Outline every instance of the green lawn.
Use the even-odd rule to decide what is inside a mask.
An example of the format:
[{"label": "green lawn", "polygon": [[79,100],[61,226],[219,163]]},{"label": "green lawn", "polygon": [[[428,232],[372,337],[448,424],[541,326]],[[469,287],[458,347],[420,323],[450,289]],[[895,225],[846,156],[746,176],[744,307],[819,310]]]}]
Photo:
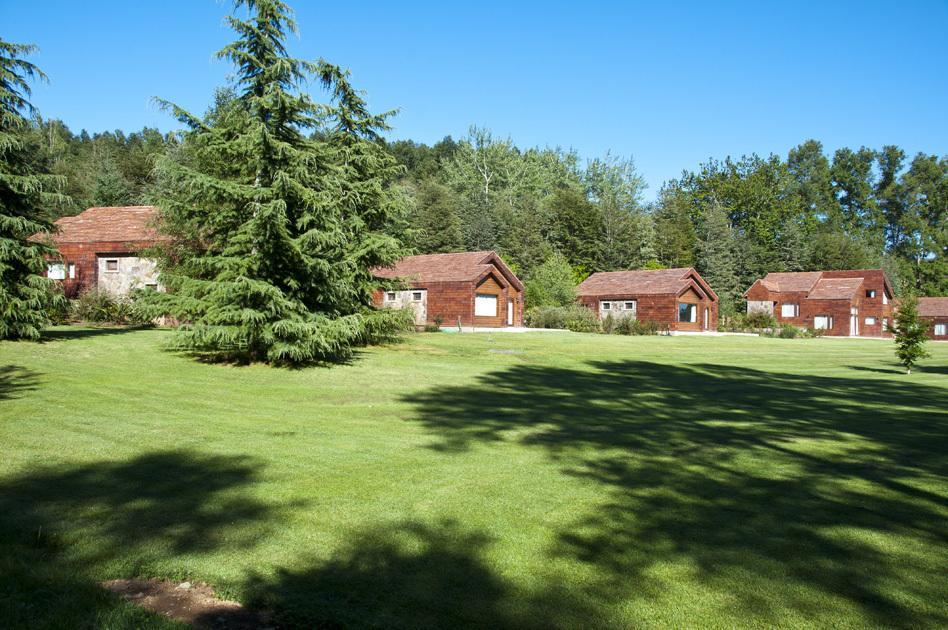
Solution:
[{"label": "green lawn", "polygon": [[933,356],[909,377],[895,367],[891,341],[601,336],[569,334],[416,334],[400,345],[367,350],[346,366],[297,370],[202,364],[162,350],[168,331],[54,330],[44,343],[0,343],[0,625],[39,627],[138,627],[169,624],[97,590],[99,580],[139,576],[206,581],[226,596],[278,610],[287,624],[398,627],[766,627],[945,627],[948,617],[948,344],[928,344]]}]

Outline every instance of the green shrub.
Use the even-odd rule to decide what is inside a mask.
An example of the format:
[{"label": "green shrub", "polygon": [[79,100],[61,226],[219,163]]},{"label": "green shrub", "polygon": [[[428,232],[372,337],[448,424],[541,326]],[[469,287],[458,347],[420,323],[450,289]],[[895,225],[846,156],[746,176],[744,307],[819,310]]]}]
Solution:
[{"label": "green shrub", "polygon": [[800,329],[792,325],[782,325],[779,330],[778,337],[784,339],[792,339],[802,335],[803,331]]},{"label": "green shrub", "polygon": [[424,332],[434,333],[441,332],[441,326],[443,322],[443,316],[439,314],[434,316],[432,324],[426,324],[424,328]]},{"label": "green shrub", "polygon": [[754,311],[743,316],[743,327],[750,329],[775,329],[777,326],[777,322],[775,318],[772,314],[762,311]]},{"label": "green shrub", "polygon": [[580,305],[574,304],[569,306],[551,307],[536,307],[528,309],[524,316],[525,326],[533,328],[568,329],[567,322],[572,322],[576,328],[589,328],[589,321],[595,322],[598,329],[595,313]]},{"label": "green shrub", "polygon": [[147,319],[143,318],[136,309],[131,298],[124,296],[115,296],[108,292],[95,289],[91,289],[81,293],[77,299],[72,302],[72,315],[76,320],[92,323],[103,323],[124,325],[147,323]]},{"label": "green shrub", "polygon": [[565,328],[573,332],[578,332],[587,333],[600,331],[600,325],[595,313],[584,307],[575,308],[570,306],[571,310],[565,321]]},{"label": "green shrub", "polygon": [[629,317],[620,318],[615,327],[614,333],[617,334],[634,336],[647,335],[657,335],[664,330],[661,324],[648,320],[640,320]]},{"label": "green shrub", "polygon": [[605,316],[601,322],[601,331],[605,334],[613,334],[616,330],[617,320],[611,312]]},{"label": "green shrub", "polygon": [[54,294],[52,299],[47,300],[46,314],[51,324],[59,325],[68,323],[72,317],[72,305],[70,301],[66,299],[61,285],[58,283],[50,288],[50,292]]}]

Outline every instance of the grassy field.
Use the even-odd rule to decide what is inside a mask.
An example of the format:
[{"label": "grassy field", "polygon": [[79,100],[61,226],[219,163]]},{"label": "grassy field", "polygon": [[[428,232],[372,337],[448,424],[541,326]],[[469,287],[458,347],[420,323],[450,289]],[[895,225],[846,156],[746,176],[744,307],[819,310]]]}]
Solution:
[{"label": "grassy field", "polygon": [[948,344],[929,344],[933,356],[909,377],[895,367],[891,342],[864,340],[596,336],[571,334],[416,334],[400,345],[369,349],[344,367],[291,370],[202,364],[161,350],[169,332],[66,328],[52,331],[44,343],[0,343],[0,625],[39,627],[138,627],[170,625],[97,589],[100,580],[138,576],[205,581],[225,596],[277,610],[288,624],[399,627],[752,627],[945,627],[948,618]]}]

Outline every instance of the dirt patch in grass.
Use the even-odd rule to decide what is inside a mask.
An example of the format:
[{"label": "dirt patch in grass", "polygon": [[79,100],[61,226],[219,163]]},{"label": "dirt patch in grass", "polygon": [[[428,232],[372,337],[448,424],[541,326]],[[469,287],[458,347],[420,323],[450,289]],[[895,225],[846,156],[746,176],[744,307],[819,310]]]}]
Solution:
[{"label": "dirt patch in grass", "polygon": [[236,602],[218,599],[210,586],[188,582],[177,583],[168,581],[150,580],[130,580],[122,579],[103,582],[102,586],[108,590],[137,605],[172,619],[192,625],[198,628],[238,630],[257,630],[276,627],[265,613],[248,609]]}]

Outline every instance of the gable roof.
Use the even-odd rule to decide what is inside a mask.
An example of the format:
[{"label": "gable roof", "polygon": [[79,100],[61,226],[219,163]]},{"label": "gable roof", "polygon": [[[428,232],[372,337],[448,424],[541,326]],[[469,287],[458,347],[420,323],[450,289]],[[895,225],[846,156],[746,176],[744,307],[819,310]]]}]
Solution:
[{"label": "gable roof", "polygon": [[768,289],[775,292],[807,292],[813,289],[822,276],[822,272],[817,271],[815,272],[775,272],[769,273],[760,282]]},{"label": "gable roof", "polygon": [[[74,243],[117,242],[152,242],[163,239],[156,230],[157,208],[153,206],[127,206],[123,207],[92,207],[77,215],[58,219],[55,224],[59,229],[50,236],[55,244]],[[33,238],[42,238],[47,235],[39,234]]]},{"label": "gable roof", "polygon": [[373,273],[377,278],[392,279],[403,279],[416,282],[442,282],[477,281],[497,270],[501,280],[512,285],[519,290],[523,290],[523,284],[497,254],[491,250],[484,251],[420,255],[410,256],[403,258],[390,267],[381,267],[373,269]]},{"label": "gable roof", "polygon": [[848,299],[852,297],[863,282],[869,279],[881,277],[885,289],[889,296],[894,295],[891,285],[883,269],[863,269],[861,270],[839,270],[804,272],[772,272],[757,281],[744,293],[745,298],[758,283],[772,293],[798,292],[809,294],[805,297],[812,299]]},{"label": "gable roof", "polygon": [[598,272],[591,275],[577,287],[577,294],[581,296],[600,297],[615,295],[679,295],[691,287],[717,301],[717,296],[700,276],[694,268],[674,268],[657,270],[636,270],[605,272]]},{"label": "gable roof", "polygon": [[918,315],[928,317],[948,317],[948,297],[922,297],[918,299]]},{"label": "gable roof", "polygon": [[852,299],[863,285],[863,278],[821,278],[807,296],[808,299]]}]

